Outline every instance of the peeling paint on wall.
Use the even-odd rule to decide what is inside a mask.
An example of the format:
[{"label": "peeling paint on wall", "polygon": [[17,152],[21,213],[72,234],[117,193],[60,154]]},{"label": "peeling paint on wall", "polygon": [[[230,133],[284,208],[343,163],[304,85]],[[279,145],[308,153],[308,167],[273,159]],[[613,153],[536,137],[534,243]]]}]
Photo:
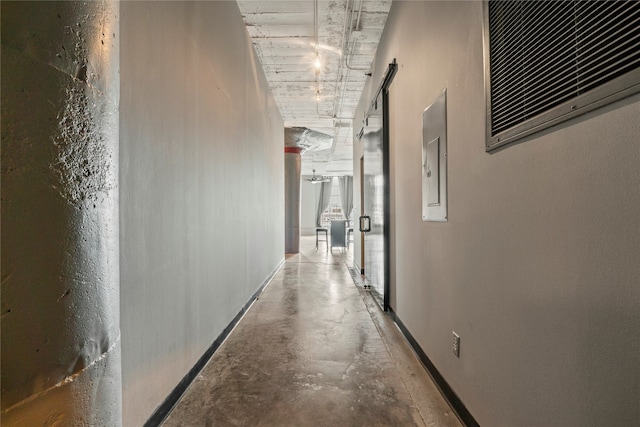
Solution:
[{"label": "peeling paint on wall", "polygon": [[118,133],[119,65],[117,16],[120,3],[106,0],[87,2],[2,2],[2,91],[2,286],[2,315],[1,424],[10,425],[121,425],[121,374],[119,318]]},{"label": "peeling paint on wall", "polygon": [[[96,201],[100,195],[105,195],[116,187],[116,175],[113,170],[113,164],[116,159],[110,147],[110,140],[117,137],[117,118],[100,103],[105,101],[95,98],[95,93],[86,91],[84,83],[75,81],[71,87],[65,89],[64,98],[66,102],[63,109],[57,117],[59,134],[52,138],[57,150],[57,161],[50,166],[58,178],[58,183],[54,185],[63,197],[74,205],[84,201]],[[101,128],[96,124],[101,123]]]}]

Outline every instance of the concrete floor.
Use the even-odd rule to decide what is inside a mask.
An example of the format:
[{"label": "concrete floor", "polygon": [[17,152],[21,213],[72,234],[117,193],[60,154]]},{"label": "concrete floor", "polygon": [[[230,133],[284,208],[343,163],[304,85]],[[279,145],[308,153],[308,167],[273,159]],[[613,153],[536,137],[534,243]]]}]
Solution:
[{"label": "concrete floor", "polygon": [[287,256],[285,264],[206,366],[165,421],[164,426],[452,426],[461,425],[396,327],[363,288],[354,284],[347,267],[352,265],[352,251],[326,250],[324,243],[315,251],[315,237],[302,237],[300,254]]}]

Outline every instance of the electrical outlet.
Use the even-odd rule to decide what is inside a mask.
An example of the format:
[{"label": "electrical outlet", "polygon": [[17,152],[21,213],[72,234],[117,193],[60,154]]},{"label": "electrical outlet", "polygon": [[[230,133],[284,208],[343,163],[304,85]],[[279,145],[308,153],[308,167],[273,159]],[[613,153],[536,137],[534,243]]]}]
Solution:
[{"label": "electrical outlet", "polygon": [[459,358],[460,356],[460,336],[454,331],[453,330],[452,350],[454,355]]}]

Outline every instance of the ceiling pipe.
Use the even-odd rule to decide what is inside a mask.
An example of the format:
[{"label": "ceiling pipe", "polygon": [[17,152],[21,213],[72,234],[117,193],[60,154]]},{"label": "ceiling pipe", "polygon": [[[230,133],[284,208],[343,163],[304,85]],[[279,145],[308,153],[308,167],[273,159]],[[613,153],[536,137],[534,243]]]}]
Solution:
[{"label": "ceiling pipe", "polygon": [[[316,69],[315,73],[316,77],[316,113],[319,118],[335,118],[335,100],[332,106],[332,115],[322,115],[320,112],[320,106],[319,108],[321,98],[320,93],[320,70]],[[319,56],[319,21],[318,0],[314,0],[314,30],[315,46],[316,60]],[[335,90],[334,92],[334,101],[335,99]]]},{"label": "ceiling pipe", "polygon": [[362,9],[363,4],[364,0],[361,0],[360,3],[357,20],[355,30],[358,31],[359,31],[360,21]]},{"label": "ceiling pipe", "polygon": [[[334,117],[336,115],[338,98],[338,87],[342,73],[343,65],[343,58],[341,58],[339,65],[334,88],[334,93],[333,106],[332,108]],[[349,17],[349,6],[350,0],[346,0],[345,7],[345,14],[344,18],[343,31],[341,39],[341,56],[344,57],[345,53],[345,39],[347,32],[347,21]]]},{"label": "ceiling pipe", "polygon": [[337,114],[341,114],[342,112],[342,107],[347,85],[348,85],[350,74],[350,70],[347,66],[345,81],[342,87],[342,92],[340,100],[340,104],[338,109]]},{"label": "ceiling pipe", "polygon": [[[345,5],[345,13],[341,43],[341,52],[342,58],[339,64],[338,70],[334,87],[334,95],[331,115],[323,115],[320,113],[319,100],[316,104],[316,112],[319,118],[335,118],[341,115],[347,86],[349,82],[350,74],[350,70],[359,71],[368,71],[370,68],[359,68],[351,67],[350,62],[356,42],[350,43],[350,39],[353,34],[354,28],[354,18],[355,8],[350,7],[351,0],[346,0]],[[319,42],[318,37],[318,17],[317,0],[314,0],[314,33],[316,45],[316,51]],[[355,30],[359,30],[364,0],[360,0],[357,15],[355,18]],[[320,86],[319,75],[316,73],[316,83],[318,91]],[[346,66],[347,71],[340,87],[341,77]],[[331,152],[335,147],[336,131],[334,129],[334,142]],[[341,89],[341,96],[337,95]],[[353,116],[346,119],[353,120]]]},{"label": "ceiling pipe", "polygon": [[[371,67],[363,68],[352,67],[350,64],[350,59],[352,59],[355,48],[357,41],[355,38],[351,44],[350,50],[348,54],[345,58],[345,64],[347,69],[355,71],[369,71]],[[360,0],[360,2],[357,19],[355,27],[355,31],[359,31],[362,8],[364,0]],[[348,40],[350,40],[353,34],[354,30],[350,29]]]},{"label": "ceiling pipe", "polygon": [[[353,33],[354,28],[353,24],[355,9],[349,7],[351,0],[346,0],[345,7],[345,14],[341,44],[341,51],[342,57],[340,61],[334,88],[334,100],[332,108],[333,112],[332,116],[334,119],[342,113],[344,98],[350,75],[350,70],[367,71],[370,69],[362,69],[350,67],[349,62],[349,57],[353,54],[352,52],[356,42],[350,45],[349,40]],[[355,27],[356,31],[359,27],[364,0],[360,0]],[[344,81],[342,83],[342,89],[341,96],[337,97],[339,81],[345,66],[347,70]],[[334,135],[332,146],[330,152],[332,156],[334,153],[338,137],[338,131],[334,128]],[[320,118],[319,106],[317,103],[317,113]],[[353,121],[353,116],[346,119]]]}]

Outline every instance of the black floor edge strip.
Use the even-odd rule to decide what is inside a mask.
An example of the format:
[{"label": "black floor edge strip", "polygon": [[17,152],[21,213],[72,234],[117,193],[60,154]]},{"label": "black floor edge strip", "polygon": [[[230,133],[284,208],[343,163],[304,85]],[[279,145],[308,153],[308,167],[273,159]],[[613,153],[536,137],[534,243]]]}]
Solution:
[{"label": "black floor edge strip", "polygon": [[405,336],[411,346],[433,380],[445,399],[449,404],[463,424],[468,427],[479,427],[479,424],[468,410],[462,401],[455,393],[433,364],[412,335],[393,310],[390,307],[388,312],[391,317]]},{"label": "black floor edge strip", "polygon": [[284,264],[284,258],[271,273],[228,325],[212,344],[198,360],[189,371],[172,391],[158,407],[144,424],[144,427],[155,427],[161,425],[197,376],[230,333],[244,315],[248,309],[263,291],[272,279],[282,267]]}]

